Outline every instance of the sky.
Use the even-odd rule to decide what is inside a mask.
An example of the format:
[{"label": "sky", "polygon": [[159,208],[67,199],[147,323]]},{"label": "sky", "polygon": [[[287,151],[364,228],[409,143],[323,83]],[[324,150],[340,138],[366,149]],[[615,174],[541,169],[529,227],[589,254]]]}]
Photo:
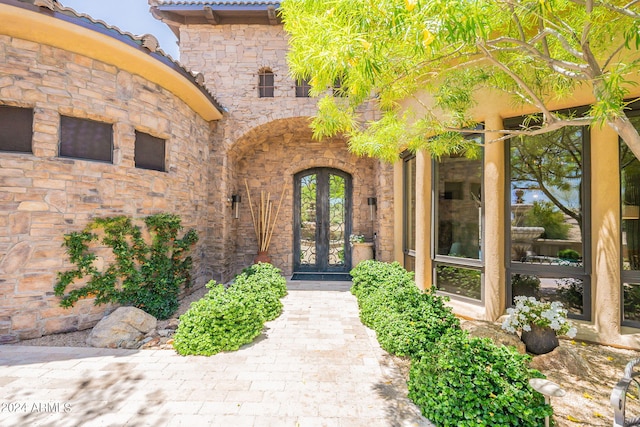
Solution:
[{"label": "sky", "polygon": [[179,59],[179,53],[177,45],[177,38],[171,31],[167,25],[155,19],[149,11],[149,6],[147,0],[59,0],[62,5],[73,9],[78,12],[87,14],[96,19],[104,20],[107,24],[116,26],[122,30],[137,35],[149,33],[153,35],[158,39],[161,49],[175,59]]}]

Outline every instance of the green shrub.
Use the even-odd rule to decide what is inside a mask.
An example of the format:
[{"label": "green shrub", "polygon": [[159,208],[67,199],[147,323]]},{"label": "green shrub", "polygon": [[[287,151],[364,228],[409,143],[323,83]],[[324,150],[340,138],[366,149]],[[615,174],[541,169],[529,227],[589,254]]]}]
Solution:
[{"label": "green shrub", "polygon": [[580,260],[581,258],[580,254],[578,251],[571,249],[563,249],[558,251],[558,257],[562,259],[574,261]]},{"label": "green shrub", "polygon": [[286,295],[286,279],[280,275],[280,270],[268,263],[260,263],[244,270],[241,274],[236,277],[233,285],[229,288],[229,292],[238,293],[242,293],[246,298],[251,299],[258,308],[261,313],[264,320],[269,321],[275,319],[281,314],[283,305],[280,299]]},{"label": "green shrub", "polygon": [[250,342],[261,333],[264,321],[260,309],[249,294],[238,292],[228,292],[223,286],[211,281],[207,286],[210,290],[203,298],[192,303],[189,310],[180,317],[180,322],[174,338],[173,346],[180,355],[204,355],[208,356],[223,351],[231,351],[236,350],[241,346]]},{"label": "green shrub", "polygon": [[397,263],[390,264],[374,261],[366,261],[361,263],[351,272],[356,289],[352,291],[358,299],[361,321],[376,332],[380,345],[387,351],[397,355],[414,357],[428,350],[439,337],[450,329],[459,329],[459,321],[445,304],[446,299],[435,294],[435,289],[424,293],[417,287],[413,279],[413,273],[409,273]]},{"label": "green shrub", "polygon": [[[198,236],[194,230],[190,230],[179,240],[177,236],[182,227],[180,217],[170,214],[157,214],[145,218],[144,221],[152,239],[150,244],[145,241],[140,227],[134,224],[130,218],[122,216],[96,219],[86,226],[82,232],[76,232],[65,235],[63,244],[71,262],[76,265],[76,269],[58,273],[58,280],[54,288],[55,295],[62,297],[60,304],[63,307],[72,307],[80,298],[95,297],[94,305],[109,303],[135,306],[160,319],[167,319],[177,310],[180,285],[190,285],[191,256],[186,256],[187,251],[197,242]],[[94,262],[97,258],[95,251],[96,246],[110,246],[115,260],[102,271],[98,271]],[[86,284],[65,294],[67,287],[76,281],[85,277],[89,277]]]},{"label": "green shrub", "polygon": [[473,426],[544,426],[544,417],[552,415],[552,408],[544,403],[544,397],[529,387],[528,380],[533,377],[544,377],[539,372],[528,367],[529,356],[519,354],[513,347],[497,346],[488,338],[469,338],[466,332],[456,331],[446,335],[439,340],[431,351],[423,354],[421,358],[412,360],[409,384],[409,396],[421,409],[424,416],[438,426],[454,426],[458,427]]},{"label": "green shrub", "polygon": [[282,304],[280,299],[287,294],[286,279],[280,274],[280,270],[270,264],[260,263],[244,269],[235,279],[234,283],[228,289],[212,281],[207,286],[210,290],[202,299],[193,303],[188,311],[180,317],[180,322],[174,338],[174,347],[179,354],[211,355],[223,351],[232,351],[252,341],[262,331],[265,321],[273,320],[282,313]]}]

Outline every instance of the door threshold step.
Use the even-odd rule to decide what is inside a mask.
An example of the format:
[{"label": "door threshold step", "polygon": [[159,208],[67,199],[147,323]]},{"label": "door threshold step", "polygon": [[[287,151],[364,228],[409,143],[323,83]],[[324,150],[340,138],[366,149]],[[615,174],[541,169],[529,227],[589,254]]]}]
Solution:
[{"label": "door threshold step", "polygon": [[350,273],[343,273],[321,272],[297,272],[292,275],[290,280],[295,281],[351,281],[352,279]]}]

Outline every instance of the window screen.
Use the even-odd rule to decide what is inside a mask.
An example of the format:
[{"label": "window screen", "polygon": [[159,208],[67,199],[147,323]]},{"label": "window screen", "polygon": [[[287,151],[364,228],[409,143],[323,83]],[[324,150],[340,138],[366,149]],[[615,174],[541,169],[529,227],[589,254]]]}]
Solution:
[{"label": "window screen", "polygon": [[304,80],[297,80],[296,85],[296,97],[309,97],[310,85],[308,81]]},{"label": "window screen", "polygon": [[59,151],[59,157],[65,157],[83,159],[107,162],[111,163],[113,150],[112,137],[113,133],[111,124],[98,122],[92,120],[61,116],[60,144]]},{"label": "window screen", "polygon": [[32,133],[33,109],[8,106],[0,106],[0,151],[20,152],[32,153]]},{"label": "window screen", "polygon": [[259,73],[259,82],[258,86],[259,92],[259,97],[263,98],[264,97],[274,97],[274,75],[272,71],[268,70],[261,70]]},{"label": "window screen", "polygon": [[149,169],[159,171],[165,171],[165,140],[155,137],[145,133],[136,131],[135,134],[135,164],[136,168]]}]

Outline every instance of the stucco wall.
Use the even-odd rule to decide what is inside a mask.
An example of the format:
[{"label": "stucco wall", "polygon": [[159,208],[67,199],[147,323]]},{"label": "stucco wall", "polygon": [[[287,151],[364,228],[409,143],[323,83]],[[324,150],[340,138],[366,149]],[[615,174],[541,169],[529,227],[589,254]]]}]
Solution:
[{"label": "stucco wall", "polygon": [[[171,212],[181,215],[185,228],[194,228],[204,237],[206,228],[207,184],[210,132],[209,124],[176,96],[156,84],[111,65],[61,49],[0,35],[0,104],[34,108],[33,135],[33,154],[0,153],[0,343],[52,333],[90,327],[102,317],[105,307],[93,308],[91,300],[80,301],[74,309],[58,308],[58,299],[52,295],[56,272],[69,267],[62,245],[64,233],[81,230],[92,218],[122,214],[135,217],[161,212]],[[113,124],[114,162],[110,164],[57,157],[61,115],[92,119]],[[135,129],[166,140],[166,173],[134,168]],[[193,276],[199,285],[209,278],[203,238],[192,253],[195,261]]]}]

